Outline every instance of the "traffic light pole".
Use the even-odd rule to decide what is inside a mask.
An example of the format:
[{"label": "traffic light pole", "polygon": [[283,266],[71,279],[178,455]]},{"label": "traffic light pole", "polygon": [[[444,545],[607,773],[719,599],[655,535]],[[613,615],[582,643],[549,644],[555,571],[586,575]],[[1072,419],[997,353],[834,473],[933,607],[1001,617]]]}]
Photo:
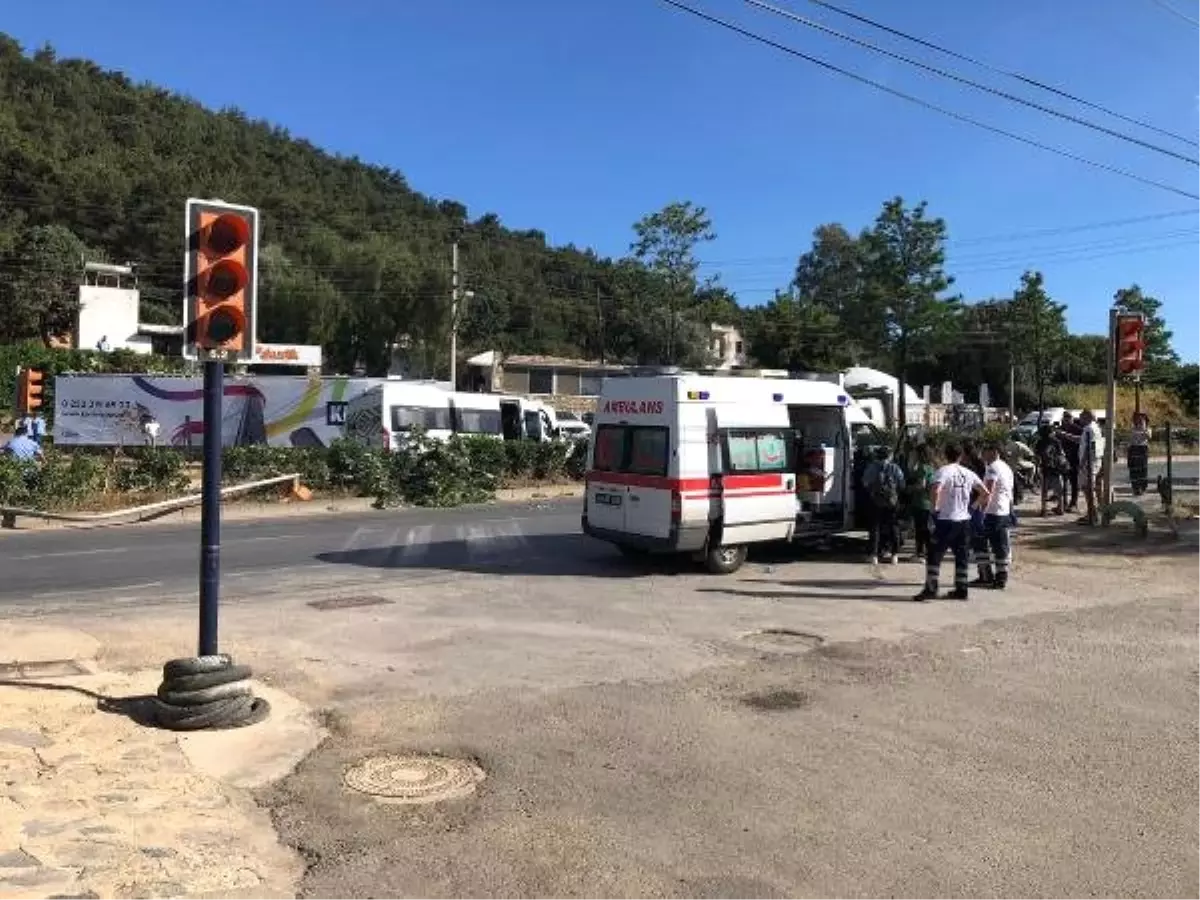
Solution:
[{"label": "traffic light pole", "polygon": [[201,546],[199,600],[199,656],[212,656],[218,654],[218,620],[220,569],[220,486],[222,470],[222,412],[224,364],[221,360],[205,360],[204,365],[203,406],[203,444],[201,514]]},{"label": "traffic light pole", "polygon": [[1106,416],[1105,429],[1105,447],[1102,468],[1103,495],[1097,499],[1102,508],[1113,502],[1114,494],[1112,482],[1114,471],[1117,389],[1118,319],[1118,310],[1113,307],[1110,311],[1110,336],[1108,352]]}]

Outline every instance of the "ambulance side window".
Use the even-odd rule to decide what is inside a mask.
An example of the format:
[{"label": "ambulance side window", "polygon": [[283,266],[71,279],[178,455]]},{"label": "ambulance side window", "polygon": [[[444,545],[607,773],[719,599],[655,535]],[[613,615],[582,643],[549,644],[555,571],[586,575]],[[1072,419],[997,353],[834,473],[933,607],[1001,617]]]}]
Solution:
[{"label": "ambulance side window", "polygon": [[787,430],[730,429],[724,432],[725,470],[731,473],[770,473],[790,470],[791,433]]}]

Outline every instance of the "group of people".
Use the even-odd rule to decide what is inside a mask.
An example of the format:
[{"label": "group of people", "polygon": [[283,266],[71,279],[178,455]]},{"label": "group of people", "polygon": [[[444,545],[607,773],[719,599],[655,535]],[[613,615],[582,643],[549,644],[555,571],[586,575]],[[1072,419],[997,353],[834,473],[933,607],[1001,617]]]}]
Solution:
[{"label": "group of people", "polygon": [[[1061,425],[1043,424],[1034,448],[1042,474],[1042,516],[1046,515],[1048,507],[1053,503],[1052,514],[1059,515],[1078,510],[1079,494],[1084,496],[1086,513],[1078,520],[1080,524],[1096,524],[1099,511],[1107,495],[1103,477],[1105,442],[1101,428],[1090,410],[1086,410],[1077,418],[1065,412]],[[1151,433],[1148,416],[1139,412],[1134,415],[1127,456],[1131,487],[1135,497],[1143,494],[1148,486],[1148,468]]]},{"label": "group of people", "polygon": [[[916,561],[926,562],[924,587],[913,599],[924,602],[939,597],[940,570],[946,554],[953,554],[955,565],[953,599],[968,600],[970,586],[1003,589],[1008,585],[1011,556],[1010,528],[1015,524],[1015,477],[998,443],[987,443],[980,452],[971,441],[945,446],[941,465],[936,467],[933,450],[924,443],[915,448],[915,462],[908,477],[886,447],[878,448],[862,474],[862,487],[870,506],[871,562],[875,567],[885,560],[897,565],[901,546],[900,518],[912,516]],[[979,573],[970,581],[972,554]]]}]

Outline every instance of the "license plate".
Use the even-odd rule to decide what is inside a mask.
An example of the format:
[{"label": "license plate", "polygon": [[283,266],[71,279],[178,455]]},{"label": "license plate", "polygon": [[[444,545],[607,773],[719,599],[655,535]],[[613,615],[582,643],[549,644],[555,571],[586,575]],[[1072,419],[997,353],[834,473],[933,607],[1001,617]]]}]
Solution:
[{"label": "license plate", "polygon": [[604,505],[616,507],[620,506],[622,502],[622,498],[619,494],[597,493],[595,497],[596,503],[600,505]]}]

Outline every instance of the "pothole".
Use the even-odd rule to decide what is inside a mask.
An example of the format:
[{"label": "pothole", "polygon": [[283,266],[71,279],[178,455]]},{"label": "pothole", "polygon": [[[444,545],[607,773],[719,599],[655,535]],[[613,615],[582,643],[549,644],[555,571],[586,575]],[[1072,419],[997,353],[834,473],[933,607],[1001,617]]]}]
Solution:
[{"label": "pothole", "polygon": [[744,634],[742,638],[748,643],[765,650],[778,653],[805,653],[820,646],[825,642],[822,635],[786,628],[768,628]]},{"label": "pothole", "polygon": [[431,755],[383,755],[367,758],[345,771],[344,782],[347,787],[385,802],[409,804],[427,804],[462,798],[472,794],[486,775],[482,769],[472,761]]}]

